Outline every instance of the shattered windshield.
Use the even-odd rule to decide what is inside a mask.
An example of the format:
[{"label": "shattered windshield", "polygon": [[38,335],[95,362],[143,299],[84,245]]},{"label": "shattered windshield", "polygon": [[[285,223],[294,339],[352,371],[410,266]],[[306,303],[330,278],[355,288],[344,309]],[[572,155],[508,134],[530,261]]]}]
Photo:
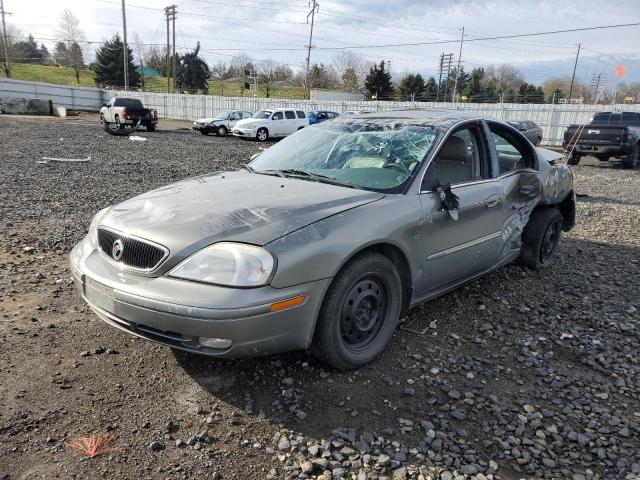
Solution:
[{"label": "shattered windshield", "polygon": [[285,176],[293,176],[307,180],[341,184],[349,186],[380,191],[394,190],[404,184],[418,169],[425,156],[432,146],[437,135],[437,131],[434,127],[408,124],[403,122],[383,121],[372,121],[367,118],[336,123],[331,122],[303,129],[281,141],[264,152],[251,163],[251,167],[258,173],[270,173],[279,172]]},{"label": "shattered windshield", "polygon": [[257,119],[269,119],[271,114],[272,114],[272,111],[268,110],[261,110],[253,114],[252,118]]},{"label": "shattered windshield", "polygon": [[231,111],[222,111],[215,115],[214,118],[222,120],[226,120],[229,119],[229,118],[232,113]]}]

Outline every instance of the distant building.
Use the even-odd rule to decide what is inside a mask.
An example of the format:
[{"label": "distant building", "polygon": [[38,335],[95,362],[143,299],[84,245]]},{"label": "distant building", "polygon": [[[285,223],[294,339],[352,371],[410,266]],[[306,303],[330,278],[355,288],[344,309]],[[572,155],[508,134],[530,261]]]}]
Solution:
[{"label": "distant building", "polygon": [[362,93],[357,91],[353,92],[330,91],[314,89],[310,89],[310,100],[321,101],[362,101],[366,100],[366,96]]},{"label": "distant building", "polygon": [[155,70],[148,67],[136,67],[135,71],[140,75],[144,77],[162,77],[161,73]]}]

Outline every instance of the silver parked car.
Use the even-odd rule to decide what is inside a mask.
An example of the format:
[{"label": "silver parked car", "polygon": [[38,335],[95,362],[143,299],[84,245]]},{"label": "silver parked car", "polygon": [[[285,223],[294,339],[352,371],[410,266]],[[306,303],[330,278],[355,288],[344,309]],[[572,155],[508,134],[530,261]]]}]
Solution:
[{"label": "silver parked car", "polygon": [[226,111],[220,112],[212,117],[194,120],[193,129],[201,132],[201,134],[206,135],[213,133],[219,136],[226,136],[234,128],[238,121],[252,117],[252,113],[248,111],[234,110],[230,110]]},{"label": "silver parked car", "polygon": [[411,308],[517,259],[531,268],[541,267],[552,259],[562,231],[572,228],[576,214],[571,170],[559,161],[561,154],[533,147],[520,132],[505,123],[457,113],[412,110],[385,112],[340,119],[305,128],[266,150],[240,171],[207,175],[163,187],[100,211],[91,222],[88,235],[74,249],[69,260],[79,292],[101,319],[132,334],[179,349],[220,357],[250,356],[308,348],[327,363],[339,368],[354,368],[372,361],[390,342],[401,317]]},{"label": "silver parked car", "polygon": [[539,146],[542,140],[543,136],[543,132],[542,128],[538,126],[535,122],[529,121],[509,121],[508,123],[516,128],[536,146]]}]

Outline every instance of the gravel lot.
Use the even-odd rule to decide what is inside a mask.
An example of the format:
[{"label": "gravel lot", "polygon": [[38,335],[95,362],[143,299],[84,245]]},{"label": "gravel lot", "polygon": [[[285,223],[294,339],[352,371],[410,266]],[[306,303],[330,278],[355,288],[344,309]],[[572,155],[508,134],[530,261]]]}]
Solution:
[{"label": "gravel lot", "polygon": [[[622,170],[618,164],[588,159],[575,168],[578,202],[578,226],[563,238],[556,262],[538,273],[512,265],[414,311],[382,357],[366,368],[346,373],[328,370],[304,352],[242,361],[218,361],[173,354],[170,349],[123,334],[98,320],[75,294],[67,266],[69,248],[83,236],[93,214],[100,208],[161,185],[214,170],[236,168],[258,150],[258,144],[231,138],[204,137],[186,129],[142,134],[147,143],[107,136],[93,119],[21,119],[0,116],[0,386],[0,479],[61,478],[157,479],[174,478],[250,479],[271,478],[479,478],[640,479],[640,171]],[[89,459],[64,446],[67,439],[94,433],[110,433],[121,450]],[[37,163],[43,156],[81,158],[91,155],[91,162],[79,164]]]}]

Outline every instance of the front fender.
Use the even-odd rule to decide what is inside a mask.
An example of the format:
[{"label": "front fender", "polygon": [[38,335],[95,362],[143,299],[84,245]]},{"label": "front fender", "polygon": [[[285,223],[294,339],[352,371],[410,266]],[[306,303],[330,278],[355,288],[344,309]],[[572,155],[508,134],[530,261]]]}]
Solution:
[{"label": "front fender", "polygon": [[277,256],[277,270],[271,285],[278,288],[334,277],[346,263],[356,254],[366,248],[375,245],[387,245],[396,247],[404,253],[410,266],[412,281],[416,280],[421,273],[421,267],[418,231],[420,219],[420,206],[417,195],[388,195],[379,200],[328,217],[282,237],[267,245],[268,249]]}]

